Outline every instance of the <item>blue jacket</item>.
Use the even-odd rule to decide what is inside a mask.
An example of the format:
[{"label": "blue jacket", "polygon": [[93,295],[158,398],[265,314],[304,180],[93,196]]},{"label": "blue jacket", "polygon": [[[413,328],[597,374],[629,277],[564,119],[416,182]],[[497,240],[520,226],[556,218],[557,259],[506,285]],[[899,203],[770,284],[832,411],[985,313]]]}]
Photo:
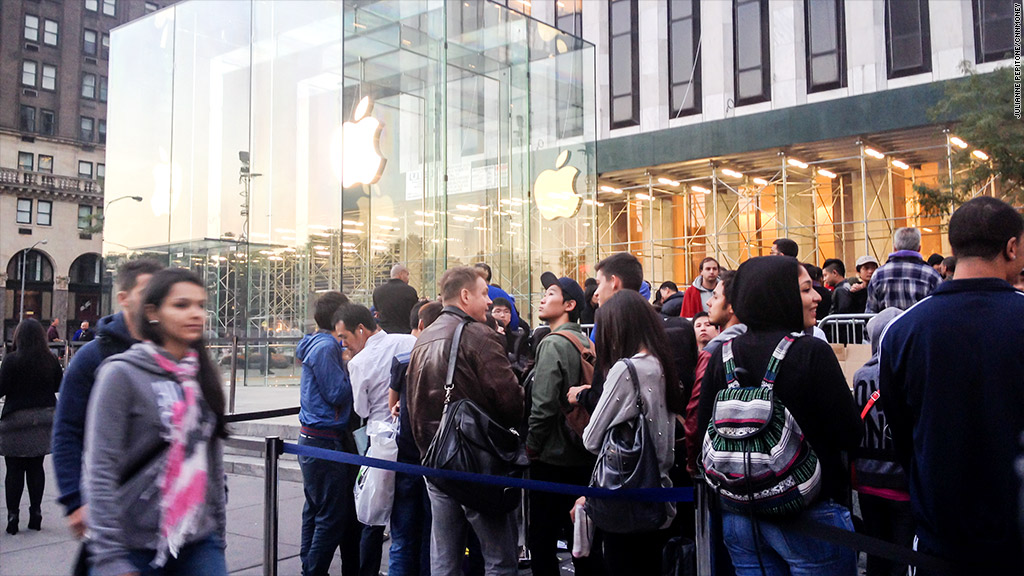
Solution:
[{"label": "blue jacket", "polygon": [[86,412],[98,367],[107,357],[124,352],[137,341],[131,336],[121,312],[101,319],[98,324],[98,335],[96,339],[87,343],[75,354],[63,376],[55,415],[52,444],[53,464],[60,492],[59,501],[65,508],[67,514],[71,514],[83,504],[80,488],[84,442]]},{"label": "blue jacket", "polygon": [[303,338],[296,350],[296,356],[302,363],[300,382],[300,406],[299,421],[304,426],[325,430],[343,431],[347,430],[353,402],[351,384],[342,356],[342,346],[330,333],[320,331]]},{"label": "blue jacket", "polygon": [[488,298],[492,301],[499,297],[507,299],[512,305],[510,326],[513,331],[519,328],[519,315],[515,303],[515,299],[501,288],[493,285],[488,285]]},{"label": "blue jacket", "polygon": [[1019,573],[1024,561],[1018,521],[1021,480],[1013,466],[1019,453],[1019,438],[1024,429],[1024,317],[1024,295],[1000,278],[949,280],[891,323],[882,336],[879,363],[880,395],[896,451],[909,475],[911,505],[922,550],[971,565],[970,574]]}]

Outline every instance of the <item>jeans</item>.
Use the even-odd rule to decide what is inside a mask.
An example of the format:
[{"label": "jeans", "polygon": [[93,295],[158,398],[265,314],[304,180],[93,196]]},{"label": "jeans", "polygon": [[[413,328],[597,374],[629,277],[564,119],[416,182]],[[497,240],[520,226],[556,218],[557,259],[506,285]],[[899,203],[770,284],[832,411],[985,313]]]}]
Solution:
[{"label": "jeans", "polygon": [[518,571],[518,536],[514,513],[487,515],[462,506],[427,481],[427,491],[431,506],[432,521],[430,546],[431,552],[431,576],[459,576],[465,549],[467,523],[479,538],[487,576],[516,575]]},{"label": "jeans", "polygon": [[44,494],[45,480],[45,474],[43,465],[45,456],[36,457],[4,457],[7,470],[5,480],[6,503],[9,514],[18,514],[23,491],[27,480],[30,511],[39,511]]},{"label": "jeans", "polygon": [[[302,513],[302,527],[300,553],[303,576],[326,576],[336,550],[342,546],[342,571],[345,576],[357,576],[359,569],[360,524],[355,520],[353,489],[356,472],[356,467],[330,461],[299,455],[298,460],[302,474],[305,502]],[[354,443],[350,436],[338,439],[319,438],[301,434],[297,444],[339,451],[354,453]]]},{"label": "jeans", "polygon": [[380,568],[382,560],[385,526],[375,526],[361,525],[360,552],[360,561],[359,576],[378,576],[380,572]]},{"label": "jeans", "polygon": [[[752,520],[748,515],[722,510],[723,535],[738,576],[857,576],[857,554],[853,549],[798,533],[784,524],[762,519]],[[829,500],[818,503],[803,513],[807,519],[825,525],[854,530],[849,509]]]},{"label": "jeans", "polygon": [[[859,498],[864,524],[864,533],[908,548],[912,547],[915,531],[915,526],[910,501],[896,501],[860,492]],[[899,565],[880,557],[867,555],[866,576],[904,576],[907,572],[907,565]]]},{"label": "jeans", "polygon": [[204,539],[184,546],[180,551],[177,558],[169,558],[163,567],[154,568],[150,564],[157,553],[153,550],[130,550],[128,556],[128,560],[137,570],[140,576],[227,576],[224,543],[220,535],[211,535]]},{"label": "jeans", "polygon": [[430,503],[423,478],[399,473],[395,475],[395,494],[391,517],[391,542],[389,554],[389,576],[426,576],[430,574],[430,526],[431,522]]}]

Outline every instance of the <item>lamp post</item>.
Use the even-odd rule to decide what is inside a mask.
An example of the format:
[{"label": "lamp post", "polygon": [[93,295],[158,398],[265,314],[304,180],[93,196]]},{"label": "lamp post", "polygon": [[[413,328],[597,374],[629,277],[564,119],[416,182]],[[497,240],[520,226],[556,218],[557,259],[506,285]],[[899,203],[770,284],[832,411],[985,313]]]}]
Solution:
[{"label": "lamp post", "polygon": [[44,239],[37,242],[30,247],[25,249],[22,251],[21,274],[20,308],[19,315],[19,324],[24,318],[24,305],[26,274],[26,266],[27,254],[33,250],[38,245],[44,245],[48,243],[48,241]]},{"label": "lamp post", "polygon": [[113,199],[106,203],[103,212],[96,217],[99,222],[99,230],[101,233],[105,223],[105,215],[110,206],[114,203],[121,200],[130,199],[136,202],[143,202],[143,197],[136,195],[125,195]]}]

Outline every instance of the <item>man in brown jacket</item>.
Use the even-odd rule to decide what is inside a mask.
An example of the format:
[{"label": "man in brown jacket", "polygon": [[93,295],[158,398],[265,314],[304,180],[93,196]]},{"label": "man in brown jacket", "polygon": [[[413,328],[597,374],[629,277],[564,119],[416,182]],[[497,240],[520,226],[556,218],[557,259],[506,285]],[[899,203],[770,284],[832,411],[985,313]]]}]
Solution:
[{"label": "man in brown jacket", "polygon": [[[425,454],[438,428],[443,410],[445,393],[444,389],[451,345],[456,328],[461,322],[469,321],[463,331],[457,357],[451,401],[468,397],[497,422],[510,428],[519,424],[523,414],[523,394],[507,358],[501,336],[484,324],[489,303],[487,282],[471,267],[456,267],[446,271],[440,281],[442,301],[445,307],[440,317],[419,336],[410,358],[407,389],[410,420],[415,440],[421,452]],[[431,573],[437,576],[460,574],[468,522],[479,537],[487,575],[517,574],[517,529],[514,514],[488,515],[462,506],[428,482],[427,489],[432,511],[431,548]]]}]

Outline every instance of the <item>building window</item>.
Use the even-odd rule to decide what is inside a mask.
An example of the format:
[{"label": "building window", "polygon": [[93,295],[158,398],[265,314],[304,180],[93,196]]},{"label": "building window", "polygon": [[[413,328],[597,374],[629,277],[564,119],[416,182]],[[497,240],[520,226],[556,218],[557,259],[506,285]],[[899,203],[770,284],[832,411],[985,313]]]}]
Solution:
[{"label": "building window", "polygon": [[43,64],[42,68],[41,89],[53,91],[56,89],[57,79],[57,70],[56,66]]},{"label": "building window", "polygon": [[146,13],[156,12],[159,8],[159,6],[158,5],[152,2],[145,2],[145,9]]},{"label": "building window", "polygon": [[43,226],[50,226],[52,221],[52,201],[38,200],[37,203],[37,224]]},{"label": "building window", "polygon": [[805,4],[805,22],[808,92],[827,90],[846,86],[845,35],[844,0],[808,0]]},{"label": "building window", "polygon": [[97,163],[96,166],[96,179],[102,182],[105,178],[105,164]]},{"label": "building window", "polygon": [[609,4],[609,56],[611,129],[639,124],[639,79],[638,34],[638,9],[637,0],[612,0]]},{"label": "building window", "polygon": [[32,205],[33,201],[31,199],[19,198],[17,204],[16,222],[20,224],[32,224]]},{"label": "building window", "polygon": [[39,133],[45,135],[54,135],[56,131],[56,118],[54,110],[40,109],[40,116]]},{"label": "building window", "polygon": [[96,12],[98,11],[98,4],[99,0],[85,0],[85,8],[87,11]]},{"label": "building window", "polygon": [[38,156],[38,162],[37,171],[42,173],[46,173],[53,174],[53,156],[40,154]]},{"label": "building window", "polygon": [[57,21],[49,20],[45,20],[44,25],[44,44],[51,46],[58,46],[58,33],[59,25]]},{"label": "building window", "polygon": [[101,36],[101,55],[100,55],[102,59],[109,59],[110,38],[108,33],[102,33]]},{"label": "building window", "polygon": [[582,37],[582,16],[583,0],[555,0],[556,10],[556,27],[561,30],[572,34],[576,36]]},{"label": "building window", "polygon": [[82,116],[80,123],[80,139],[86,141],[90,142],[94,140],[94,118]]},{"label": "building window", "polygon": [[983,63],[1013,57],[1013,23],[1015,2],[1004,0],[973,0],[976,63]]},{"label": "building window", "polygon": [[96,84],[97,78],[95,74],[87,73],[83,75],[81,97],[89,99],[95,99],[96,95]]},{"label": "building window", "polygon": [[95,31],[86,29],[84,32],[83,39],[84,44],[83,49],[84,54],[90,56],[95,56],[97,53],[97,32]]},{"label": "building window", "polygon": [[35,132],[36,128],[36,111],[34,107],[23,105],[21,104],[19,122],[20,130],[24,132]]},{"label": "building window", "polygon": [[93,206],[87,205],[79,205],[78,214],[78,230],[88,230],[92,228]]},{"label": "building window", "polygon": [[701,112],[701,72],[699,48],[700,38],[700,0],[676,0],[669,3],[669,63],[670,117],[675,118],[683,115]]},{"label": "building window", "polygon": [[34,155],[30,152],[19,151],[18,156],[18,169],[22,171],[34,171]]},{"label": "building window", "polygon": [[735,103],[739,105],[768,101],[771,97],[770,68],[770,48],[768,0],[734,0],[733,11]]},{"label": "building window", "polygon": [[23,61],[21,84],[25,86],[36,87],[37,63],[32,61]]},{"label": "building window", "polygon": [[99,88],[98,97],[101,102],[107,102],[107,77],[103,76],[99,76]]},{"label": "building window", "polygon": [[93,175],[93,163],[86,161],[79,161],[78,166],[78,176],[81,178],[92,179]]},{"label": "building window", "polygon": [[885,11],[886,46],[888,65],[888,78],[894,78],[927,72],[931,72],[930,38],[928,0],[885,0]]},{"label": "building window", "polygon": [[103,14],[110,16],[116,16],[116,0],[102,0],[102,10]]},{"label": "building window", "polygon": [[25,19],[24,36],[25,40],[33,42],[38,42],[39,36],[39,19],[37,16],[26,14]]},{"label": "building window", "polygon": [[106,144],[106,123],[104,119],[100,119],[98,123],[98,140],[100,144]]}]

